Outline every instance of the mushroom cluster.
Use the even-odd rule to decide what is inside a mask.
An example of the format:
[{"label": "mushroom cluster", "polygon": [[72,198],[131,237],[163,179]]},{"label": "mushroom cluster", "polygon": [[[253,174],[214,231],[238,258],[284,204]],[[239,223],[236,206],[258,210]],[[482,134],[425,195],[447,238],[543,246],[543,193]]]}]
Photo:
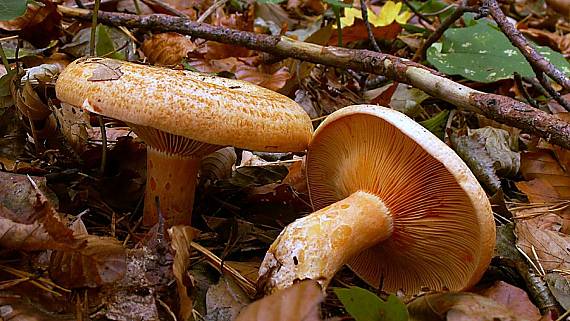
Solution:
[{"label": "mushroom cluster", "polygon": [[307,172],[309,191],[313,206],[317,211],[288,225],[270,247],[260,268],[260,287],[267,293],[290,286],[297,280],[315,279],[325,288],[338,270],[345,264],[370,285],[392,292],[402,290],[407,294],[414,294],[425,288],[433,290],[462,290],[474,285],[481,277],[490,262],[495,242],[495,227],[490,204],[485,193],[467,166],[449,147],[428,131],[405,115],[391,109],[375,106],[359,105],[344,108],[330,115],[317,129],[309,146],[307,157]]},{"label": "mushroom cluster", "polygon": [[76,106],[80,106],[89,111],[126,122],[147,145],[147,178],[143,222],[147,226],[153,226],[158,220],[158,211],[155,199],[159,200],[161,212],[165,218],[167,226],[182,224],[190,225],[196,180],[200,159],[205,155],[225,146],[271,152],[284,151],[293,152],[305,150],[312,136],[312,124],[304,110],[292,100],[273,91],[242,81],[223,78],[195,72],[148,66],[110,59],[96,58],[83,58],[72,62],[60,75],[56,83],[56,94],[60,101]]}]

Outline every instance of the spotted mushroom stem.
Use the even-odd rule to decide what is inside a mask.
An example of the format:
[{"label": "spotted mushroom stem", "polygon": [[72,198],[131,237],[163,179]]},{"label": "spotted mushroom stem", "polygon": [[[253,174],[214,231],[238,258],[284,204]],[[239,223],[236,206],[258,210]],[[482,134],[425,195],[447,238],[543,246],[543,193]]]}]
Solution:
[{"label": "spotted mushroom stem", "polygon": [[158,212],[155,199],[158,197],[160,205],[160,210],[164,218],[167,227],[178,225],[190,225],[197,177],[201,159],[198,157],[172,155],[147,146],[147,179],[144,204],[143,224],[146,226],[152,226],[158,222]]},{"label": "spotted mushroom stem", "polygon": [[291,286],[296,280],[313,279],[319,282],[324,289],[338,270],[353,257],[362,251],[390,237],[393,230],[393,223],[390,211],[381,199],[375,195],[361,191],[357,191],[346,198],[289,224],[281,233],[269,249],[261,265],[259,273],[259,280],[261,288],[268,293]]}]

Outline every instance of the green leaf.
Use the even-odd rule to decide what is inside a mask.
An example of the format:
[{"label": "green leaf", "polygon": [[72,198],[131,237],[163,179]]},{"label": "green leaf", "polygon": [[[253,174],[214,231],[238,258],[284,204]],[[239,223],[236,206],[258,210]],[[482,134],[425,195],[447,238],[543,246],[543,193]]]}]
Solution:
[{"label": "green leaf", "polygon": [[382,300],[372,292],[362,288],[353,286],[348,288],[333,288],[334,292],[342,303],[349,314],[357,321],[404,321],[408,320],[408,313],[405,304],[398,299],[395,295],[391,294],[386,301]]},{"label": "green leaf", "polygon": [[27,9],[27,5],[29,1],[17,0],[0,0],[0,21],[6,21],[11,20],[23,15]]},{"label": "green leaf", "polygon": [[[512,46],[507,37],[488,21],[481,19],[471,27],[450,29],[445,32],[443,42],[434,44],[427,51],[427,60],[440,71],[449,75],[460,75],[468,79],[483,83],[494,82],[501,79],[511,78],[515,71],[524,76],[533,77],[534,73],[531,67],[516,47]],[[570,76],[570,65],[560,53],[554,51],[547,47],[534,46],[539,53],[566,74]]]},{"label": "green leaf", "polygon": [[443,138],[444,134],[444,128],[446,124],[449,113],[449,110],[443,110],[434,116],[426,120],[419,122],[419,123],[435,135],[441,139]]},{"label": "green leaf", "polygon": [[109,35],[107,26],[99,24],[97,27],[97,32],[96,55],[99,56],[104,56],[112,58],[121,60],[125,60],[125,56],[121,53],[116,51],[115,45],[112,38]]}]

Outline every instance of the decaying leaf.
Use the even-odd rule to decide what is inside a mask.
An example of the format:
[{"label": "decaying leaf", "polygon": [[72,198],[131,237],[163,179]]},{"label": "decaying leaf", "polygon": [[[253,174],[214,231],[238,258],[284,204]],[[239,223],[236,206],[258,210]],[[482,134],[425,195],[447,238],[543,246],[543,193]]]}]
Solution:
[{"label": "decaying leaf", "polygon": [[458,155],[465,161],[475,176],[491,194],[495,194],[501,187],[500,181],[493,166],[493,161],[485,147],[484,143],[474,137],[466,136],[458,136],[455,134],[451,134],[450,137],[453,148]]},{"label": "decaying leaf", "polygon": [[247,295],[231,278],[227,278],[222,276],[217,284],[210,286],[206,295],[207,320],[215,320],[226,321],[235,320],[243,307],[247,305],[250,301]]},{"label": "decaying leaf", "polygon": [[550,272],[545,275],[544,278],[547,283],[550,290],[561,306],[566,310],[570,310],[570,282],[569,278],[563,277],[560,273],[554,272]]},{"label": "decaying leaf", "polygon": [[462,292],[451,292],[447,293],[429,294],[418,298],[407,305],[410,317],[409,321],[440,321],[465,321],[469,320],[474,321],[509,321],[530,320],[520,316],[516,315],[506,307],[489,298],[472,293]]},{"label": "decaying leaf", "polygon": [[494,167],[497,173],[497,174],[508,177],[513,177],[518,173],[520,166],[520,154],[516,151],[517,147],[516,145],[517,141],[512,139],[506,130],[489,127],[482,128],[469,130],[469,136],[473,136],[483,142],[486,150],[487,150],[489,155],[494,162]]},{"label": "decaying leaf", "polygon": [[68,288],[97,287],[106,284],[112,283],[122,278],[126,270],[126,254],[125,249],[119,241],[113,238],[108,237],[90,236],[78,237],[78,240],[85,242],[85,246],[75,250],[67,250],[55,251],[51,257],[49,269],[50,277],[55,280],[60,284]]},{"label": "decaying leaf", "polygon": [[[394,91],[391,95],[388,102],[388,106],[407,115],[412,117],[416,115],[420,106],[421,102],[430,97],[430,96],[421,90],[405,84],[398,83]],[[374,102],[381,94],[393,86],[393,84],[389,84],[379,88],[370,90],[364,93],[364,98],[368,101]]]},{"label": "decaying leaf", "polygon": [[59,108],[54,108],[54,115],[60,127],[62,133],[67,143],[78,153],[84,150],[86,146],[88,137],[87,128],[89,125],[89,114],[81,110],[81,109],[66,103],[61,103]]},{"label": "decaying leaf", "polygon": [[176,280],[180,309],[178,314],[181,320],[189,320],[192,318],[193,302],[191,295],[194,285],[190,276],[187,271],[190,264],[190,258],[191,252],[190,243],[194,237],[198,234],[198,231],[188,226],[174,226],[168,230],[171,240],[171,247],[175,253],[173,265],[172,267],[174,276]]},{"label": "decaying leaf", "polygon": [[273,294],[255,302],[249,305],[241,311],[236,321],[263,321],[267,320],[282,321],[298,320],[301,321],[316,321],[320,320],[319,313],[319,304],[324,299],[321,288],[316,281],[309,280],[298,283],[287,289],[278,291]]}]

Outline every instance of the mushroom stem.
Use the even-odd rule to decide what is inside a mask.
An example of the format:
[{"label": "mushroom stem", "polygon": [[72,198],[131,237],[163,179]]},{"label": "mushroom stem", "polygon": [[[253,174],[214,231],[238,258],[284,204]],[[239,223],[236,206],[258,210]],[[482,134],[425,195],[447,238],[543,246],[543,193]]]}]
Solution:
[{"label": "mushroom stem", "polygon": [[313,213],[290,224],[286,227],[270,247],[260,268],[259,279],[266,294],[290,286],[296,280],[312,279],[317,281],[325,288],[338,270],[354,256],[364,250],[386,239],[392,234],[393,224],[390,211],[380,198],[375,195],[362,191],[358,191],[344,199]]},{"label": "mushroom stem", "polygon": [[165,219],[166,226],[183,225],[190,225],[196,184],[196,179],[200,163],[200,158],[196,157],[181,156],[173,155],[159,151],[149,146],[147,149],[147,176],[144,207],[143,224],[146,226],[152,226],[158,222],[158,212],[155,200],[157,196],[160,204],[160,210]]}]

